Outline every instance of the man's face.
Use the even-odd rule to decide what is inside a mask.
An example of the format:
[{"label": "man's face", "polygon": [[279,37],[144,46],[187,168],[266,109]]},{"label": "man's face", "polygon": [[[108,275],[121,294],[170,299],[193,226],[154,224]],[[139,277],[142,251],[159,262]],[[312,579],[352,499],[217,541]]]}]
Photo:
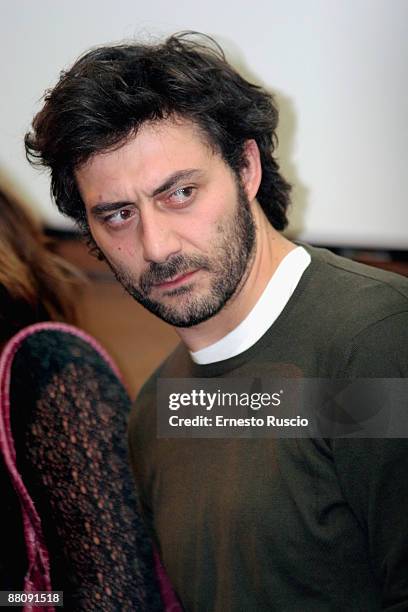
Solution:
[{"label": "man's face", "polygon": [[212,151],[193,124],[186,121],[164,120],[158,123],[145,125],[121,147],[116,150],[94,156],[76,172],[76,179],[86,208],[89,225],[94,239],[120,282],[135,299],[153,313],[172,325],[180,327],[190,327],[208,319],[218,313],[239,287],[249,268],[255,245],[255,226],[244,188],[220,156]]}]

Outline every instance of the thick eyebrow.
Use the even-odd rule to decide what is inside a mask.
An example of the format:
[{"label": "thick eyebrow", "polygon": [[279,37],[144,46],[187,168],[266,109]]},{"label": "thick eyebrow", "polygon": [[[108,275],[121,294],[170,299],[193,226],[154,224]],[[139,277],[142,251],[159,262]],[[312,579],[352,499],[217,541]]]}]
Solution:
[{"label": "thick eyebrow", "polygon": [[163,183],[159,186],[153,190],[149,196],[154,197],[162,193],[167,191],[182,180],[189,179],[193,177],[201,174],[201,171],[197,169],[187,169],[182,171],[178,171],[167,177]]},{"label": "thick eyebrow", "polygon": [[97,217],[106,212],[112,212],[120,209],[126,206],[133,204],[132,202],[128,201],[117,201],[119,202],[105,203],[101,203],[96,205],[91,208],[91,214]]},{"label": "thick eyebrow", "polygon": [[[166,178],[164,182],[152,191],[149,195],[149,197],[154,197],[169,190],[182,180],[184,180],[201,175],[203,173],[198,169],[185,169],[187,170],[177,171]],[[119,210],[125,206],[128,206],[135,203],[130,201],[118,201],[116,202],[105,202],[97,204],[91,208],[91,214],[97,217],[106,212],[113,212]]]}]

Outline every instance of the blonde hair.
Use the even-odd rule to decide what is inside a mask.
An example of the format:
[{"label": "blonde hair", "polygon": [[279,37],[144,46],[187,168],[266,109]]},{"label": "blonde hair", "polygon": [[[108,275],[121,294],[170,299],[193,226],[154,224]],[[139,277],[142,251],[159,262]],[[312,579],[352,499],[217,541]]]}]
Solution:
[{"label": "blonde hair", "polygon": [[20,329],[31,323],[46,320],[53,320],[77,323],[77,311],[76,300],[83,278],[78,271],[55,252],[51,241],[44,233],[41,226],[17,199],[0,189],[0,345]]}]

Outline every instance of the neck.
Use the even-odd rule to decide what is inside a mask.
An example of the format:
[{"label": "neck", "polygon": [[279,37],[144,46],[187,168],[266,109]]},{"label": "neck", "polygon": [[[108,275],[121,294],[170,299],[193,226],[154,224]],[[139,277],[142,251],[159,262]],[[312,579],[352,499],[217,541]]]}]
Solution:
[{"label": "neck", "polygon": [[206,321],[190,328],[176,328],[177,333],[190,351],[194,352],[202,349],[218,341],[238,326],[247,316],[255,305],[265,289],[272,276],[283,259],[296,246],[274,229],[265,216],[259,204],[255,200],[254,205],[254,217],[256,228],[256,243],[254,255],[249,263],[249,269],[234,294],[218,314]]}]

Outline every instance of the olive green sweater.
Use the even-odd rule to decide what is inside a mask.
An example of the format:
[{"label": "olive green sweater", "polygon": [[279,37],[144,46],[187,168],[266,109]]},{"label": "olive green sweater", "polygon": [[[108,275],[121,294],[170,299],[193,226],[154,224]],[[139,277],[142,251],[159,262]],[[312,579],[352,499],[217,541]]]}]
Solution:
[{"label": "olive green sweater", "polygon": [[185,610],[202,612],[304,612],[408,610],[408,439],[158,439],[156,435],[156,383],[158,377],[218,377],[266,375],[342,378],[355,377],[408,377],[408,279],[345,260],[322,249],[306,247],[313,258],[282,314],[256,344],[238,356],[209,365],[194,365],[185,347],[181,344],[146,383],[133,409],[129,425],[130,454],[144,515],[157,541],[163,561]]}]

